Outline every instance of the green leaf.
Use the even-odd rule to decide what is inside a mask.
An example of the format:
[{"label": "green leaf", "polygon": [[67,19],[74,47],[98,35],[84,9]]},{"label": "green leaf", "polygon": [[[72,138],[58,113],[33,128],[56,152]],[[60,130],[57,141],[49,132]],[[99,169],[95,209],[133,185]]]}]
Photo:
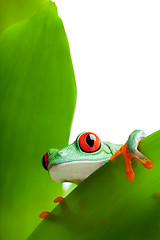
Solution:
[{"label": "green leaf", "polygon": [[4,32],[0,39],[0,98],[1,106],[0,131],[1,135],[0,142],[1,162],[0,175],[1,187],[0,210],[1,239],[25,239],[32,232],[35,227],[41,220],[38,216],[43,211],[53,209],[53,199],[62,193],[62,184],[55,184],[49,177],[47,171],[44,170],[41,163],[42,156],[51,148],[55,147],[60,149],[68,145],[68,141],[76,102],[76,91],[75,78],[70,53],[68,41],[64,29],[62,21],[58,16],[57,9],[55,4],[47,1],[36,14],[30,19],[21,23],[12,26]]},{"label": "green leaf", "polygon": [[26,19],[34,14],[40,6],[43,1],[46,1],[44,0],[30,0],[26,1],[22,0],[1,0],[0,15],[0,33],[6,28],[12,24]]},{"label": "green leaf", "polygon": [[144,154],[154,162],[154,167],[149,170],[146,169],[140,164],[134,166],[135,178],[133,182],[127,182],[124,165],[124,161],[122,156],[117,157],[116,161],[112,161],[106,164],[91,175],[84,181],[54,209],[51,213],[35,230],[29,238],[29,240],[38,239],[45,239],[49,240],[53,239],[60,240],[64,238],[68,240],[77,239],[81,239],[85,240],[92,239],[101,239],[105,240],[110,239],[115,240],[119,239],[128,240],[152,240],[158,240],[160,237],[160,217],[159,219],[160,207],[160,131],[159,131],[141,140],[139,147],[142,153]]}]

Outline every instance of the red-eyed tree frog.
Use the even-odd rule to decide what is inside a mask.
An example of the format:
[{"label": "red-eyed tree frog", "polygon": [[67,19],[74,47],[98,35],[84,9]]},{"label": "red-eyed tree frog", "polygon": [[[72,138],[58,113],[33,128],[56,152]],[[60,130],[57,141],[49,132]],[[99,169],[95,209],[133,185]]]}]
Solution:
[{"label": "red-eyed tree frog", "polygon": [[99,137],[94,133],[90,132],[86,132],[79,134],[75,141],[71,144],[61,150],[55,149],[50,149],[43,157],[42,162],[43,166],[49,173],[52,179],[58,182],[71,182],[79,184],[81,182],[85,179],[92,173],[100,167],[113,159],[122,152],[122,154],[125,162],[126,176],[129,181],[133,181],[135,176],[131,165],[131,158],[135,158],[141,162],[145,168],[150,169],[153,167],[153,163],[138,150],[138,145],[140,140],[146,136],[142,130],[134,130],[130,135],[127,141],[124,145],[120,144],[115,144],[105,141],[101,141]]}]

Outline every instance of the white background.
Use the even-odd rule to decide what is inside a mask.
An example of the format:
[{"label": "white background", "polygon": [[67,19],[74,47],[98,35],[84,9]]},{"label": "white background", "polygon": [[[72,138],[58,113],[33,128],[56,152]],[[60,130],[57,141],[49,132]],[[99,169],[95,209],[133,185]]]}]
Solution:
[{"label": "white background", "polygon": [[74,141],[78,134],[83,131],[92,131],[99,135],[100,139],[116,143],[125,143],[130,133],[135,129],[142,129],[148,134],[160,129],[160,115],[159,111],[160,93],[160,1],[125,0],[56,0],[59,14],[63,21],[70,45],[72,59],[75,72],[77,87],[77,103],[76,110],[71,132],[70,143]]}]

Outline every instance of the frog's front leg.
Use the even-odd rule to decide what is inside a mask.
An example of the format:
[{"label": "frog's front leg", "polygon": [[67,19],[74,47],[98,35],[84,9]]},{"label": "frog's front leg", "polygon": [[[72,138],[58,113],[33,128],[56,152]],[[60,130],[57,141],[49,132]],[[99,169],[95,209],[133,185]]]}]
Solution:
[{"label": "frog's front leg", "polygon": [[123,157],[125,161],[126,174],[127,178],[129,181],[133,181],[134,179],[135,174],[134,173],[131,164],[131,158],[135,158],[140,161],[145,168],[150,169],[153,167],[153,163],[138,150],[139,141],[146,136],[144,132],[141,130],[134,130],[130,135],[126,143],[118,150],[115,153],[110,159],[111,160],[121,153],[122,153]]}]

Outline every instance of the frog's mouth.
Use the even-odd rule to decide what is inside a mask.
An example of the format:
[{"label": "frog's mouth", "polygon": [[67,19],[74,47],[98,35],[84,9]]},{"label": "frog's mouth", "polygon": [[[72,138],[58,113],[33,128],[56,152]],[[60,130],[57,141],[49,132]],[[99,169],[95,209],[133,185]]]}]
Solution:
[{"label": "frog's mouth", "polygon": [[49,168],[49,173],[52,179],[57,182],[70,182],[79,183],[83,181],[85,179],[92,173],[104,164],[103,162],[98,161],[94,162],[96,161],[73,161],[71,162],[61,163],[53,165]]}]

